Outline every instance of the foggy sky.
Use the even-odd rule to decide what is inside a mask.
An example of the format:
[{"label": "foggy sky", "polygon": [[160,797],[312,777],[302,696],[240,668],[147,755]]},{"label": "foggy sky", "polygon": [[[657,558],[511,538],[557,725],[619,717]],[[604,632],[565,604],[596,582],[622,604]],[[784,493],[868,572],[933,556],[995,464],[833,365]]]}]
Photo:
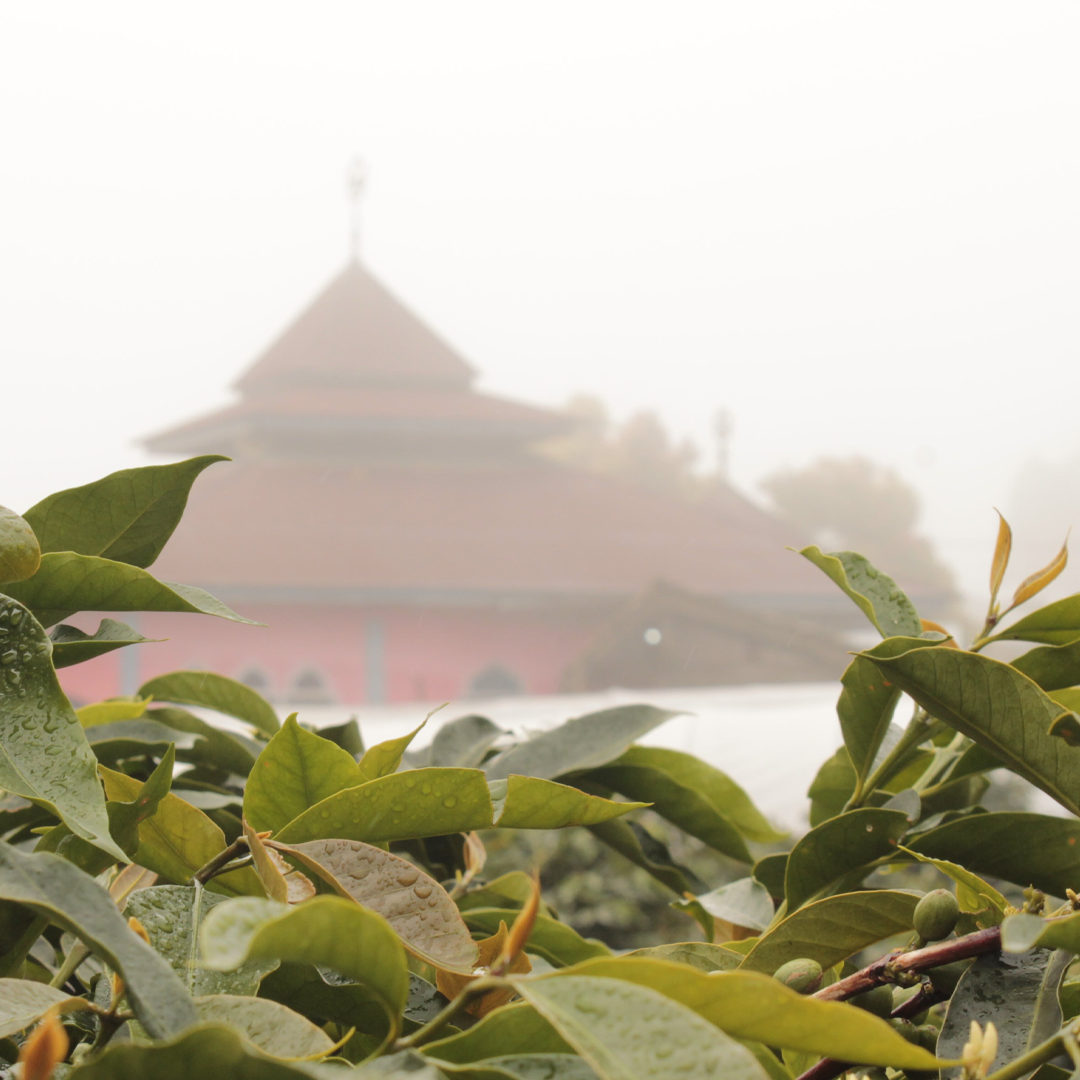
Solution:
[{"label": "foggy sky", "polygon": [[[970,589],[983,589],[996,520],[990,507],[1011,508],[1015,477],[1030,459],[1058,466],[1080,450],[1075,420],[1080,78],[1075,60],[1080,11],[1074,4],[916,3],[474,3],[103,3],[6,4],[0,13],[0,97],[4,132],[0,193],[0,390],[6,447],[0,502],[21,510],[48,492],[144,460],[135,439],[229,400],[229,383],[342,264],[348,236],[343,174],[358,153],[372,175],[363,210],[363,255],[371,268],[482,370],[487,390],[554,405],[578,390],[600,394],[620,414],[655,406],[675,430],[709,444],[712,414],[722,405],[734,412],[733,478],[748,491],[768,471],[826,454],[861,452],[894,466],[925,495],[925,526]],[[1030,559],[1049,560],[1061,536],[1032,542]]]}]

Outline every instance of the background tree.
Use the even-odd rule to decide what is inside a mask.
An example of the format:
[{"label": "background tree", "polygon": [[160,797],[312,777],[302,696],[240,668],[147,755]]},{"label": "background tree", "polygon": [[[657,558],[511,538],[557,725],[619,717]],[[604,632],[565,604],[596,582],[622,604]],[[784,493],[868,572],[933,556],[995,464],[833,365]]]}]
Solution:
[{"label": "background tree", "polygon": [[827,550],[859,550],[878,566],[888,566],[890,574],[903,584],[921,586],[951,593],[954,588],[952,572],[937,556],[931,543],[916,530],[921,507],[918,493],[894,471],[860,456],[841,458],[821,458],[805,468],[780,470],[763,479],[760,486],[770,498],[777,513],[807,538]]}]

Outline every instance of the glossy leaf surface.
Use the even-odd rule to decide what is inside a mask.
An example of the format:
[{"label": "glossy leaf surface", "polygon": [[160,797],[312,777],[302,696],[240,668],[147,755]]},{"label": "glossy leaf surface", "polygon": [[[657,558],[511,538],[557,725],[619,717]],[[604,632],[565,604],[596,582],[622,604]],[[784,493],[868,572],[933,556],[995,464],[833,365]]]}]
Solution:
[{"label": "glossy leaf surface", "polygon": [[325,1056],[332,1051],[334,1044],[323,1030],[295,1012],[280,1004],[258,997],[218,994],[200,998],[194,1003],[201,1022],[227,1025],[235,1029],[261,1052],[277,1058],[315,1058]]},{"label": "glossy leaf surface", "polygon": [[1049,734],[1050,724],[1064,711],[1034,683],[1009,665],[978,654],[949,649],[920,649],[889,659],[866,654],[886,677],[898,685],[933,716],[953,726],[1075,814],[1080,815],[1080,750]]},{"label": "glossy leaf surface", "polygon": [[57,815],[73,832],[119,860],[125,855],[111,837],[104,799],[97,777],[97,762],[74,711],[60,687],[50,660],[51,645],[42,627],[22,605],[0,596],[0,759],[0,788],[28,799]]},{"label": "glossy leaf surface", "polygon": [[495,810],[495,825],[504,828],[537,829],[556,829],[573,826],[588,826],[605,822],[629,812],[650,805],[643,802],[619,802],[588,794],[573,787],[538,778],[513,775],[506,781],[493,781],[490,786]]},{"label": "glossy leaf surface", "polygon": [[158,701],[207,708],[246,722],[270,737],[277,732],[280,725],[273,707],[258,693],[240,682],[211,672],[195,671],[178,671],[156,677],[143,684],[138,691],[140,697],[151,697]]}]

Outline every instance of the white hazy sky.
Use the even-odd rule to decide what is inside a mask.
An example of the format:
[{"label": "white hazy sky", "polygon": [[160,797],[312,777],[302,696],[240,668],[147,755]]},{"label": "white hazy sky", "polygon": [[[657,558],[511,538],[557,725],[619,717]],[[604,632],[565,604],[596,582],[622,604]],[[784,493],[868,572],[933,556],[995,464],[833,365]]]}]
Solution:
[{"label": "white hazy sky", "polygon": [[[675,430],[706,442],[718,407],[734,412],[733,477],[748,491],[769,471],[826,454],[864,453],[895,467],[924,493],[926,528],[975,589],[985,580],[997,505],[1008,508],[1017,469],[1031,456],[1057,462],[1077,452],[1077,298],[1080,288],[1079,8],[1075,3],[691,2],[242,2],[96,3],[5,4],[0,12],[0,404],[4,416],[3,503],[22,509],[47,492],[144,460],[135,439],[229,399],[229,383],[341,264],[346,248],[345,165],[358,152],[371,167],[362,240],[368,265],[482,369],[486,389],[552,404],[579,390],[602,394],[619,414],[656,407]],[[1032,556],[1048,560],[1061,538],[1045,537]]]}]

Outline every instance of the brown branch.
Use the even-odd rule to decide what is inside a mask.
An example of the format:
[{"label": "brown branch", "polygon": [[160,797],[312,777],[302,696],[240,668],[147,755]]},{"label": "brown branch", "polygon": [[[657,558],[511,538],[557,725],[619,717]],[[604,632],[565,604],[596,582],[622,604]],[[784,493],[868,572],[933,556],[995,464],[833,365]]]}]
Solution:
[{"label": "brown branch", "polygon": [[[813,997],[822,1000],[843,1001],[880,985],[895,981],[895,976],[901,974],[920,974],[937,967],[1000,949],[1000,927],[992,927],[969,935],[908,952],[887,954],[858,972],[819,991]],[[925,986],[891,1012],[891,1017],[909,1019],[945,998],[931,986]],[[843,1062],[824,1057],[796,1080],[832,1080],[850,1069],[857,1067],[857,1063]]]},{"label": "brown branch", "polygon": [[241,836],[216,855],[192,875],[192,881],[205,885],[207,881],[221,872],[225,866],[243,852],[248,850],[246,839]]}]

